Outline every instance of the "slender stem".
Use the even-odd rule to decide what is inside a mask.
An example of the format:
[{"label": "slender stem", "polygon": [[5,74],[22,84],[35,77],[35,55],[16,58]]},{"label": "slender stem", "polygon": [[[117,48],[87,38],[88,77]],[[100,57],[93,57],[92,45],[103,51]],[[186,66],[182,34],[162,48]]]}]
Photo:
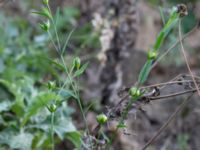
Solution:
[{"label": "slender stem", "polygon": [[200,95],[200,91],[197,84],[196,80],[195,80],[193,72],[191,70],[188,59],[187,58],[185,50],[183,46],[182,40],[180,39],[182,39],[181,28],[181,19],[179,19],[179,38],[181,47],[181,51],[184,57],[187,67],[193,81],[196,88],[198,92],[199,97]]},{"label": "slender stem", "polygon": [[58,54],[59,56],[59,50],[54,41],[52,36],[50,32],[48,31],[49,36],[52,43]]},{"label": "slender stem", "polygon": [[54,137],[54,112],[51,112],[51,138],[52,150],[56,149],[55,148]]},{"label": "slender stem", "polygon": [[[59,53],[61,50],[60,42],[58,34],[56,27],[56,25],[53,18],[51,18],[52,24],[53,22],[53,26],[56,36],[56,38],[58,43]],[[47,4],[47,7],[49,11],[51,14],[52,17],[52,12],[50,8],[49,4]]]},{"label": "slender stem", "polygon": [[149,97],[149,100],[157,100],[169,98],[177,96],[182,95],[189,93],[191,93],[192,91],[192,93],[197,91],[197,90],[195,87],[194,89],[188,90],[185,91],[172,94],[166,95],[155,97]]}]

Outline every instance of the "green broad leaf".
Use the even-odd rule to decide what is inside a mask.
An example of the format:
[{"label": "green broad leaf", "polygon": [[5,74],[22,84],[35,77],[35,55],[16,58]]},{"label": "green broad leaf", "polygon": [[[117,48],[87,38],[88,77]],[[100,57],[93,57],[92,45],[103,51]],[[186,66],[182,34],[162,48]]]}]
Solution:
[{"label": "green broad leaf", "polygon": [[4,111],[6,111],[10,110],[10,109],[12,105],[12,103],[10,101],[6,100],[7,101],[0,102],[0,113]]},{"label": "green broad leaf", "polygon": [[8,91],[11,94],[15,97],[15,100],[12,106],[12,111],[16,113],[18,117],[19,116],[22,116],[24,113],[24,96],[20,88],[21,87],[19,87],[14,83],[12,83],[6,80],[0,79],[0,84],[4,86]]},{"label": "green broad leaf", "polygon": [[49,8],[44,7],[43,9],[42,7],[42,11],[34,11],[31,13],[36,14],[37,14],[41,16],[46,17],[50,19],[52,19],[53,18],[51,14],[48,9]]},{"label": "green broad leaf", "polygon": [[69,132],[66,134],[66,138],[72,142],[75,146],[75,147],[79,149],[81,146],[82,141],[81,138],[81,133],[77,131],[73,131],[75,132]]},{"label": "green broad leaf", "polygon": [[38,148],[38,150],[42,148],[43,147],[45,146],[43,145],[48,145],[48,144],[44,142],[47,142],[49,138],[48,135],[49,134],[44,134],[43,132],[39,132],[39,131],[34,135],[34,139],[32,141],[32,149],[37,150]]},{"label": "green broad leaf", "polygon": [[17,135],[13,136],[12,137],[10,140],[10,147],[13,149],[27,150],[31,150],[31,146],[33,138],[33,135],[29,133],[22,132]]},{"label": "green broad leaf", "polygon": [[84,73],[84,72],[86,69],[89,63],[85,63],[82,67],[81,65],[81,68],[75,72],[73,77],[77,77]]},{"label": "green broad leaf", "polygon": [[56,94],[52,92],[41,92],[39,95],[34,98],[32,102],[27,108],[24,118],[22,122],[22,126],[24,126],[26,123],[31,117],[32,116],[38,113],[39,110],[46,107],[50,102],[55,101],[61,101],[61,97]]},{"label": "green broad leaf", "polygon": [[151,70],[151,67],[153,60],[148,60],[145,64],[140,72],[139,77],[139,81],[137,81],[141,84],[143,84],[146,80]]},{"label": "green broad leaf", "polygon": [[[59,109],[55,114],[54,127],[54,131],[62,141],[64,139],[66,134],[68,133],[75,132],[77,131],[70,117],[68,116],[62,116],[64,115],[60,114]],[[43,123],[32,125],[31,128],[35,128],[40,129],[48,133],[49,131],[49,129],[51,125],[50,118],[48,119],[50,120],[48,120]]]},{"label": "green broad leaf", "polygon": [[63,140],[65,136],[66,133],[72,132],[76,131],[76,129],[70,118],[61,117],[57,119],[56,120],[54,124],[54,130],[56,134],[57,134],[59,138]]}]

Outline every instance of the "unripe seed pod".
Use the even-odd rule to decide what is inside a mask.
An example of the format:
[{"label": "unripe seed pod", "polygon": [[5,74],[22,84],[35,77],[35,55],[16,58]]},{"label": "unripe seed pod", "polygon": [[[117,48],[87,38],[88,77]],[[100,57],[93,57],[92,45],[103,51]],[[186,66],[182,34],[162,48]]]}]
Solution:
[{"label": "unripe seed pod", "polygon": [[73,63],[73,67],[77,69],[79,69],[81,65],[81,61],[79,57],[75,57],[77,58],[74,58]]},{"label": "unripe seed pod", "polygon": [[99,124],[105,124],[108,120],[107,116],[105,114],[101,114],[97,116],[96,119]]},{"label": "unripe seed pod", "polygon": [[56,86],[55,82],[51,81],[49,81],[48,84],[48,89],[51,90],[55,89],[56,87]]},{"label": "unripe seed pod", "polygon": [[149,49],[148,54],[148,59],[152,60],[156,59],[158,54],[156,53],[158,52],[150,51]]},{"label": "unripe seed pod", "polygon": [[177,7],[177,11],[180,15],[180,17],[183,17],[188,15],[188,13],[187,6],[184,4],[179,4],[175,7]]},{"label": "unripe seed pod", "polygon": [[54,104],[51,104],[48,108],[51,113],[55,112],[57,108],[58,107]]},{"label": "unripe seed pod", "polygon": [[49,1],[50,0],[43,0],[43,4],[46,5],[48,5]]},{"label": "unripe seed pod", "polygon": [[49,20],[45,23],[41,23],[40,25],[41,29],[47,32],[49,30],[50,26],[50,21]]},{"label": "unripe seed pod", "polygon": [[132,87],[129,91],[129,93],[132,98],[136,98],[141,96],[141,92],[138,88],[134,87]]}]

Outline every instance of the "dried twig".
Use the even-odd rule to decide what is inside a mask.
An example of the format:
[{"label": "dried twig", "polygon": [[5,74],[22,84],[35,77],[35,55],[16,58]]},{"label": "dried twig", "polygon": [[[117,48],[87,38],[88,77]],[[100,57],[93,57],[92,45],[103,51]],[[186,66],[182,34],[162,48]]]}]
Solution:
[{"label": "dried twig", "polygon": [[142,149],[143,150],[144,150],[153,143],[160,134],[166,129],[169,124],[176,116],[184,107],[191,99],[191,98],[193,95],[193,93],[187,97],[177,108],[174,112],[168,119],[161,127],[157,132],[145,145]]},{"label": "dried twig", "polygon": [[188,70],[191,76],[195,86],[198,92],[199,97],[200,95],[200,91],[198,87],[197,83],[194,77],[193,72],[192,72],[190,67],[189,64],[186,54],[185,50],[184,49],[183,44],[181,38],[182,40],[181,29],[181,19],[179,19],[179,37],[181,48],[182,53],[184,57]]}]

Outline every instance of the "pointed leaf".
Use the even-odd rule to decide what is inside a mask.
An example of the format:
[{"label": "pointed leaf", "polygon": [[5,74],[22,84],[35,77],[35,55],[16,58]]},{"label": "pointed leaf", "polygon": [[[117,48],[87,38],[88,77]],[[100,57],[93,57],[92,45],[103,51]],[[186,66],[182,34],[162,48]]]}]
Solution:
[{"label": "pointed leaf", "polygon": [[153,61],[152,60],[148,60],[145,64],[140,72],[139,77],[139,81],[137,81],[141,84],[145,82],[150,72],[152,63]]},{"label": "pointed leaf", "polygon": [[77,77],[84,73],[84,72],[86,69],[89,63],[84,64],[83,67],[82,65],[80,69],[75,72],[74,77]]},{"label": "pointed leaf", "polygon": [[48,17],[46,18],[52,19],[52,16],[48,9],[45,7],[41,10],[43,11],[34,11],[31,13],[36,14],[37,14],[41,16]]}]

